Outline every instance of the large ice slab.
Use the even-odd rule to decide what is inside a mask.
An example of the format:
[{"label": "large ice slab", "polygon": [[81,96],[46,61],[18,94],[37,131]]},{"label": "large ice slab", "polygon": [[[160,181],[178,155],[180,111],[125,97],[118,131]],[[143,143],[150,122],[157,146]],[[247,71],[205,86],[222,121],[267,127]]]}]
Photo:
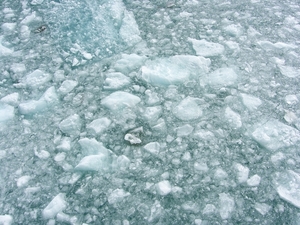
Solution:
[{"label": "large ice slab", "polygon": [[173,109],[173,114],[179,119],[186,121],[193,120],[198,118],[202,115],[202,111],[201,108],[198,103],[199,99],[191,97],[188,97],[184,99]]},{"label": "large ice slab", "polygon": [[274,182],[277,192],[282,199],[290,203],[296,207],[300,208],[300,175],[292,170],[289,170],[285,172],[276,173],[274,178]]},{"label": "large ice slab", "polygon": [[290,126],[284,124],[276,120],[270,120],[265,123],[260,123],[255,125],[254,127],[255,129],[253,133],[252,131],[252,136],[254,140],[264,147],[269,150],[274,150],[272,151],[285,147],[289,147],[295,145],[300,142],[300,132],[296,129]]},{"label": "large ice slab", "polygon": [[121,91],[117,91],[102,99],[101,104],[102,105],[113,111],[117,111],[127,107],[129,108],[133,107],[138,104],[141,100],[139,97],[129,93]]},{"label": "large ice slab", "polygon": [[220,44],[212,42],[209,42],[205,40],[197,40],[192,38],[188,38],[188,41],[192,43],[193,47],[193,48],[196,52],[197,55],[206,57],[210,57],[220,55],[224,52],[224,46]]},{"label": "large ice slab", "polygon": [[56,91],[54,87],[49,87],[43,95],[39,100],[29,100],[28,102],[20,103],[19,106],[19,110],[21,114],[25,114],[25,115],[37,113],[45,111],[51,109],[52,106],[57,104],[59,101]]},{"label": "large ice slab", "polygon": [[233,85],[236,81],[238,77],[234,70],[231,68],[219,68],[211,73],[200,78],[200,84],[203,86],[208,85],[215,88],[219,88]]},{"label": "large ice slab", "polygon": [[188,80],[199,76],[208,72],[209,70],[210,60],[200,56],[179,55],[166,58],[161,58],[147,61],[145,65],[140,69],[141,78],[147,82],[155,86],[167,86],[173,84],[175,85],[183,83]]},{"label": "large ice slab", "polygon": [[58,213],[63,211],[67,207],[67,203],[65,200],[65,195],[61,193],[58,194],[58,195],[53,198],[53,199],[46,207],[42,212],[44,219],[51,219],[55,217]]}]

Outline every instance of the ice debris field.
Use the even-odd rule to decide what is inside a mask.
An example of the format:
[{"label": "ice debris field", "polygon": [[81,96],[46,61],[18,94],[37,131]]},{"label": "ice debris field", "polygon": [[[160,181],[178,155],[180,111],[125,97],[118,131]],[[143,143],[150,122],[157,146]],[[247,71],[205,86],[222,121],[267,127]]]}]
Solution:
[{"label": "ice debris field", "polygon": [[141,224],[194,224],[198,225],[223,224],[277,224],[296,225],[300,224],[300,49],[300,6],[297,0],[272,1],[268,0],[159,0],[2,0],[0,6],[0,181],[0,225],[22,224],[39,225],[70,224],[74,225],[103,224],[124,225]]}]

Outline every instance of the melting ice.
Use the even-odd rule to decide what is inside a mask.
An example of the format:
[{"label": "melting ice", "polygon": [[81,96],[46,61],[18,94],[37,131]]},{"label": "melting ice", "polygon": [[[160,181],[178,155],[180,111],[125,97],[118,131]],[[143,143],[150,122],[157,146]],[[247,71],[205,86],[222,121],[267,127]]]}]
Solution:
[{"label": "melting ice", "polygon": [[1,5],[0,58],[0,225],[17,224],[123,224],[300,224],[300,155],[299,64],[300,11],[298,1],[273,1],[265,0],[237,1],[216,1],[176,0],[172,1],[72,0],[19,0],[13,1],[3,0]]}]

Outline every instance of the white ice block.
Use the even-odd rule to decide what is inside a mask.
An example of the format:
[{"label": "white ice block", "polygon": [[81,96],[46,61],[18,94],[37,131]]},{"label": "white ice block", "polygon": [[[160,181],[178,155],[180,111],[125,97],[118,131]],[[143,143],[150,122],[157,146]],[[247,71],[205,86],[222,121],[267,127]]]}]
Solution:
[{"label": "white ice block", "polygon": [[164,196],[168,194],[172,191],[172,188],[170,182],[168,180],[164,180],[156,184],[156,187],[158,194]]},{"label": "white ice block", "polygon": [[228,194],[224,193],[220,193],[222,194],[219,194],[219,202],[220,206],[219,211],[220,215],[223,220],[230,218],[235,206],[235,203],[233,197],[232,197]]},{"label": "white ice block", "polygon": [[46,219],[53,219],[58,213],[63,211],[67,207],[67,203],[65,200],[65,195],[61,193],[60,193],[55,197],[53,199],[46,207],[43,211],[42,214],[45,220]]},{"label": "white ice block", "polygon": [[205,40],[197,40],[192,38],[188,38],[188,41],[192,43],[193,47],[193,48],[196,52],[196,54],[200,56],[209,57],[221,55],[224,51],[224,46],[220,44],[212,42],[209,42]]},{"label": "white ice block", "polygon": [[202,112],[201,108],[198,103],[198,101],[199,99],[191,97],[188,97],[184,99],[173,109],[173,114],[179,119],[185,121],[193,120],[197,119],[202,116]]},{"label": "white ice block", "polygon": [[60,122],[59,127],[62,132],[67,134],[70,135],[78,135],[80,133],[81,127],[81,120],[79,116],[80,115],[75,114],[68,117],[67,118]]},{"label": "white ice block", "polygon": [[116,91],[111,94],[103,99],[102,98],[101,105],[102,105],[115,112],[121,110],[125,108],[131,108],[138,104],[141,100],[140,98],[132,94],[126,92],[120,91]]},{"label": "white ice block", "polygon": [[177,55],[167,58],[160,58],[153,60],[148,60],[145,65],[141,67],[140,74],[141,78],[147,82],[155,86],[160,86],[165,87],[173,84],[174,85],[181,84],[187,81],[192,78],[195,78],[207,73],[209,70],[210,60],[200,56],[181,55]]}]

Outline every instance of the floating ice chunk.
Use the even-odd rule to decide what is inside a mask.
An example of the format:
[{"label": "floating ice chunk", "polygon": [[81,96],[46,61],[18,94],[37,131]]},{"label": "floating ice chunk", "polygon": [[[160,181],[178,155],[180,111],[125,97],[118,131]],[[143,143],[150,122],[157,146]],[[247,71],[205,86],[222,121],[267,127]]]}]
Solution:
[{"label": "floating ice chunk", "polygon": [[59,162],[60,162],[64,161],[66,157],[66,153],[62,152],[55,155],[57,156],[54,157],[54,161]]},{"label": "floating ice chunk", "polygon": [[172,188],[170,182],[168,180],[164,180],[156,184],[156,189],[159,195],[165,196],[165,195],[169,194],[172,190]]},{"label": "floating ice chunk", "polygon": [[240,115],[232,110],[230,107],[226,107],[225,112],[225,116],[228,121],[231,127],[232,126],[234,128],[240,128],[242,125],[242,123]]},{"label": "floating ice chunk", "polygon": [[290,124],[291,124],[295,123],[298,119],[296,115],[294,115],[296,114],[290,111],[286,111],[285,115],[284,116],[285,121],[289,123]]},{"label": "floating ice chunk", "polygon": [[296,95],[287,95],[285,98],[286,103],[290,105],[297,104],[299,101]]},{"label": "floating ice chunk", "polygon": [[194,163],[194,168],[195,172],[202,173],[206,173],[209,169],[206,163],[205,162],[197,161]]},{"label": "floating ice chunk", "polygon": [[64,137],[61,142],[56,148],[57,149],[63,151],[69,151],[71,148],[71,142],[70,138],[66,137]]},{"label": "floating ice chunk", "polygon": [[230,195],[225,193],[222,193],[220,194],[219,195],[220,208],[219,211],[220,215],[223,220],[230,218],[232,212],[233,212],[235,204],[234,200]]},{"label": "floating ice chunk", "polygon": [[26,175],[24,176],[23,176],[19,178],[18,178],[17,182],[17,186],[20,187],[26,186],[31,178],[30,176]]},{"label": "floating ice chunk", "polygon": [[13,222],[13,217],[10,215],[0,215],[0,225],[11,225]]},{"label": "floating ice chunk", "polygon": [[14,31],[16,27],[16,23],[3,23],[1,27],[2,31],[6,34],[10,34]]},{"label": "floating ice chunk", "polygon": [[1,37],[0,39],[0,57],[3,57],[10,56],[14,51],[6,47],[1,44]]},{"label": "floating ice chunk", "polygon": [[21,24],[29,25],[30,23],[35,22],[39,22],[41,21],[41,17],[37,16],[35,11],[33,11],[30,15],[26,16],[21,22]]},{"label": "floating ice chunk", "polygon": [[264,216],[265,215],[267,214],[272,207],[265,203],[255,203],[254,207],[260,214]]},{"label": "floating ice chunk", "polygon": [[157,122],[157,121],[160,117],[162,113],[162,107],[160,106],[154,106],[152,107],[146,107],[143,113],[143,117],[150,123],[152,124],[153,123]]},{"label": "floating ice chunk", "polygon": [[121,37],[128,46],[132,46],[142,41],[142,38],[140,36],[140,32],[137,24],[135,20],[134,15],[133,13],[128,11],[125,8],[124,12],[124,16],[121,27],[119,32]]},{"label": "floating ice chunk", "polygon": [[21,63],[14,63],[10,66],[12,67],[10,68],[12,72],[14,72],[16,74],[21,74],[25,72],[26,72],[26,68],[25,64]]},{"label": "floating ice chunk", "polygon": [[34,152],[37,157],[41,159],[46,159],[50,157],[50,153],[48,151],[44,150],[41,150],[39,153],[35,148]]},{"label": "floating ice chunk", "polygon": [[159,154],[160,150],[160,144],[157,142],[151,142],[147,144],[144,146],[144,149],[152,154],[156,154],[155,155]]},{"label": "floating ice chunk", "polygon": [[75,114],[68,117],[62,121],[60,122],[59,127],[62,132],[69,135],[78,135],[80,133],[81,127],[81,120],[79,116],[80,115]]},{"label": "floating ice chunk", "polygon": [[186,121],[193,120],[199,118],[201,115],[202,117],[202,111],[200,106],[198,104],[199,100],[200,99],[191,97],[187,97],[184,99],[173,109],[173,113],[178,119]]},{"label": "floating ice chunk", "polygon": [[300,208],[300,178],[299,174],[291,170],[288,170],[288,171],[280,173],[276,173],[275,176],[274,181],[276,188],[277,192],[282,199],[288,202],[296,207]]},{"label": "floating ice chunk", "polygon": [[201,225],[202,224],[202,220],[200,219],[195,219],[194,221],[195,225]]},{"label": "floating ice chunk", "polygon": [[183,83],[193,77],[197,77],[208,72],[210,63],[210,60],[200,56],[176,55],[178,56],[173,56],[168,58],[164,58],[152,60],[147,61],[145,65],[140,69],[142,79],[151,84],[157,86],[168,86],[172,84],[179,84]]},{"label": "floating ice chunk", "polygon": [[113,165],[112,166],[115,170],[120,171],[124,170],[122,171],[124,171],[128,168],[130,164],[130,160],[124,155],[120,155],[122,156],[118,156],[116,160],[113,161]]},{"label": "floating ice chunk", "polygon": [[239,183],[242,183],[247,181],[248,179],[249,172],[249,168],[238,163],[234,165],[234,167],[237,173],[237,179]]},{"label": "floating ice chunk", "polygon": [[30,87],[34,88],[38,88],[52,79],[51,75],[42,71],[38,69],[29,74],[23,79],[22,78],[22,83],[23,83]]},{"label": "floating ice chunk", "polygon": [[114,68],[115,70],[125,74],[128,74],[133,71],[138,69],[143,65],[147,58],[146,56],[141,56],[134,54],[129,54],[131,55],[125,54],[121,54],[122,58],[116,61]]},{"label": "floating ice chunk", "polygon": [[32,0],[30,4],[33,5],[38,5],[42,4],[44,0]]},{"label": "floating ice chunk", "polygon": [[240,49],[239,44],[237,42],[231,41],[226,41],[225,43],[230,50],[236,52],[238,52]]},{"label": "floating ice chunk", "polygon": [[278,66],[280,70],[281,74],[287,77],[292,78],[298,77],[300,74],[300,69],[288,66],[280,65],[278,65]]},{"label": "floating ice chunk", "polygon": [[89,124],[86,126],[88,131],[89,130],[92,133],[96,135],[98,135],[102,133],[110,126],[111,122],[111,120],[105,117],[102,118],[94,120]]},{"label": "floating ice chunk", "polygon": [[8,120],[10,120],[14,118],[14,107],[0,102],[0,122],[4,122]]},{"label": "floating ice chunk", "polygon": [[203,210],[203,214],[212,214],[216,212],[217,211],[215,206],[212,204],[207,204]]},{"label": "floating ice chunk", "polygon": [[258,41],[258,44],[265,50],[274,50],[278,49],[285,50],[292,50],[297,48],[297,46],[292,44],[288,44],[280,42],[278,42],[274,44],[272,42],[268,41]]},{"label": "floating ice chunk", "polygon": [[42,212],[44,219],[53,219],[58,213],[63,211],[67,206],[67,204],[65,200],[65,195],[61,193],[59,193],[46,207]]},{"label": "floating ice chunk", "polygon": [[128,192],[126,192],[122,189],[115,189],[108,197],[108,203],[110,204],[114,204],[122,201],[125,197],[130,196],[130,193]]},{"label": "floating ice chunk", "polygon": [[239,37],[242,33],[243,32],[242,29],[241,25],[232,24],[230,25],[229,25],[223,28],[224,32],[229,35],[232,36]]},{"label": "floating ice chunk", "polygon": [[108,155],[110,154],[110,151],[106,148],[105,148],[103,144],[99,142],[94,138],[91,139],[87,138],[82,138],[84,139],[80,139],[78,142],[80,145],[82,149],[82,152],[84,156],[93,155],[101,154]]},{"label": "floating ice chunk", "polygon": [[245,94],[241,94],[242,99],[243,103],[248,109],[252,111],[257,109],[262,103],[262,101],[258,98],[255,97],[251,95]]},{"label": "floating ice chunk", "polygon": [[252,187],[258,186],[259,185],[261,180],[260,176],[259,176],[256,174],[254,175],[247,180],[247,184]]},{"label": "floating ice chunk", "polygon": [[151,91],[151,90],[147,90],[146,89],[145,94],[147,97],[146,103],[149,105],[153,105],[160,102],[160,98],[158,97],[157,93]]},{"label": "floating ice chunk", "polygon": [[155,133],[156,131],[156,134],[160,136],[160,135],[165,134],[166,134],[166,130],[167,130],[166,124],[164,119],[160,118],[159,120],[158,118],[157,125],[156,123],[153,127],[152,125],[152,129]]},{"label": "floating ice chunk", "polygon": [[6,151],[4,150],[0,150],[0,159],[2,159],[6,157]]},{"label": "floating ice chunk", "polygon": [[148,219],[148,222],[153,223],[154,221],[158,221],[162,216],[162,215],[164,212],[164,208],[163,208],[158,200],[155,200],[154,204],[152,206],[150,212],[151,210],[150,215]]},{"label": "floating ice chunk", "polygon": [[58,103],[59,100],[54,87],[49,87],[40,99],[36,101],[37,100],[31,100],[27,102],[19,104],[19,110],[21,114],[26,114],[24,115],[31,114],[32,114],[44,111],[50,109],[50,107]]},{"label": "floating ice chunk", "polygon": [[220,180],[226,179],[228,176],[228,175],[223,169],[219,168],[215,171],[214,177],[215,179]]},{"label": "floating ice chunk", "polygon": [[130,78],[129,78],[121,73],[120,72],[116,72],[114,73],[110,73],[106,74],[106,78],[104,82],[104,86],[103,88],[107,90],[117,90],[129,85],[131,82]]},{"label": "floating ice chunk", "polygon": [[185,211],[196,213],[198,213],[200,211],[199,206],[197,203],[190,201],[188,201],[184,203],[181,206],[181,208]]},{"label": "floating ice chunk", "polygon": [[30,32],[31,32],[28,26],[24,25],[22,25],[19,32],[20,39],[25,40],[27,40],[30,36]]},{"label": "floating ice chunk", "polygon": [[237,79],[237,75],[233,69],[231,68],[221,68],[216,70],[211,73],[200,78],[200,82],[202,86],[208,85],[215,88],[219,88],[233,85]]},{"label": "floating ice chunk", "polygon": [[178,137],[187,136],[193,132],[194,128],[189,124],[186,124],[177,128],[176,129],[177,135]]},{"label": "floating ice chunk", "polygon": [[89,155],[84,157],[74,169],[76,171],[109,171],[111,166],[111,159],[109,156],[109,155],[102,154],[98,154],[96,155]]},{"label": "floating ice chunk", "polygon": [[212,140],[216,137],[215,136],[212,132],[205,129],[198,129],[194,132],[193,136],[198,139],[203,140]]},{"label": "floating ice chunk", "polygon": [[72,91],[78,84],[78,82],[73,80],[65,80],[61,85],[59,89],[58,90],[59,93],[64,95]]},{"label": "floating ice chunk", "polygon": [[272,151],[285,147],[287,147],[295,145],[300,141],[300,132],[296,129],[292,127],[286,125],[278,121],[274,120],[270,120],[265,123],[262,123],[255,125],[256,128],[252,134],[253,139],[268,150],[274,150]]},{"label": "floating ice chunk", "polygon": [[132,94],[125,92],[121,91],[117,91],[102,99],[101,104],[109,109],[113,111],[117,111],[122,109],[124,108],[133,107],[138,104],[141,100],[140,98]]},{"label": "floating ice chunk", "polygon": [[205,40],[198,40],[190,38],[188,38],[188,41],[192,43],[193,47],[193,48],[196,52],[197,55],[206,57],[210,57],[220,55],[224,52],[224,46],[220,44],[212,42],[209,42]]},{"label": "floating ice chunk", "polygon": [[276,165],[277,165],[283,160],[286,158],[284,154],[282,152],[278,152],[274,154],[271,156],[271,162]]}]

